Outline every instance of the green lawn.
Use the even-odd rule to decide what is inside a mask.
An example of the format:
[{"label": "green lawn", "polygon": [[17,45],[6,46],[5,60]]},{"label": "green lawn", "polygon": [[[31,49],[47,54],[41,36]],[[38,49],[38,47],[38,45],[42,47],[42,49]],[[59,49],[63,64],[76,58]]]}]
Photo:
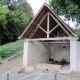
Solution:
[{"label": "green lawn", "polygon": [[21,40],[17,40],[19,41],[9,43],[4,45],[0,46],[0,58],[5,58],[9,57],[14,54],[22,50],[23,50],[23,41]]}]

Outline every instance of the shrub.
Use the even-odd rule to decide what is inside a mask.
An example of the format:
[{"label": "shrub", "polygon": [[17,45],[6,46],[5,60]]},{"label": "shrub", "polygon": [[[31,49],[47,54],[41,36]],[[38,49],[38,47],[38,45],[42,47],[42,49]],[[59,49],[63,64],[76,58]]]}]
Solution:
[{"label": "shrub", "polygon": [[2,58],[6,58],[12,55],[13,54],[17,53],[18,51],[23,50],[23,41],[22,40],[18,40],[18,41],[10,43],[0,46],[0,57]]}]

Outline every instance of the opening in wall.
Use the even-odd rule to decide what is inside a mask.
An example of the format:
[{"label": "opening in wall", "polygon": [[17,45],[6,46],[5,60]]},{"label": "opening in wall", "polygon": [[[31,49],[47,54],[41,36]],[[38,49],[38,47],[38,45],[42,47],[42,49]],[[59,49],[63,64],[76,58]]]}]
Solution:
[{"label": "opening in wall", "polygon": [[66,47],[67,46],[63,46],[64,50]]}]

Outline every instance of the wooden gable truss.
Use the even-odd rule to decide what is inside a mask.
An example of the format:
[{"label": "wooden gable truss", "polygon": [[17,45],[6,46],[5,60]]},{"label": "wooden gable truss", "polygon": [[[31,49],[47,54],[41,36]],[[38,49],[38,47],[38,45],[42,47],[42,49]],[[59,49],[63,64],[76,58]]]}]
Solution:
[{"label": "wooden gable truss", "polygon": [[79,36],[73,32],[68,25],[65,24],[59,17],[54,14],[48,5],[48,4],[45,3],[41,8],[37,14],[33,19],[28,26],[18,38],[20,39],[23,38],[29,39],[40,40],[40,41],[43,40],[59,40],[57,39],[61,40],[68,39],[65,37],[74,37]]}]

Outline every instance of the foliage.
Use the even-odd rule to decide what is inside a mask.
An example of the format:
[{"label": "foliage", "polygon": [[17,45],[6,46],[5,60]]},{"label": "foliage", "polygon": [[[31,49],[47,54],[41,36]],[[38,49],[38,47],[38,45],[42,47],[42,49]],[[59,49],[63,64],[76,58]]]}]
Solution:
[{"label": "foliage", "polygon": [[80,22],[80,1],[78,0],[50,0],[50,5],[55,13],[59,15],[64,15],[68,20],[71,19],[74,21],[75,19],[79,24]]},{"label": "foliage", "polygon": [[9,11],[8,7],[4,6],[3,7],[0,1],[0,26],[4,26],[2,27],[6,28],[7,21],[6,17],[9,12]]},{"label": "foliage", "polygon": [[[13,42],[17,40],[17,37],[21,34],[24,29],[28,24],[33,16],[33,12],[31,7],[29,3],[26,2],[26,0],[17,0],[19,1],[12,0],[12,2],[9,0],[5,1],[7,0],[3,1],[3,6],[1,2],[0,4],[0,45],[2,45],[9,42]],[[6,5],[8,6],[5,6]]]},{"label": "foliage", "polygon": [[18,40],[18,41],[6,44],[2,46],[0,46],[0,56],[1,58],[5,58],[11,56],[13,54],[17,53],[19,51],[23,50],[23,41],[22,40]]},{"label": "foliage", "polygon": [[27,16],[30,20],[33,16],[32,8],[31,8],[29,3],[25,3],[24,1],[24,3],[18,6],[18,9],[24,12],[24,14],[25,12]]},{"label": "foliage", "polygon": [[74,32],[80,36],[80,29],[74,29]]},{"label": "foliage", "polygon": [[10,6],[11,4],[15,4],[16,3],[20,4],[27,1],[28,0],[0,0],[1,1],[3,2],[3,5],[7,5]]}]

